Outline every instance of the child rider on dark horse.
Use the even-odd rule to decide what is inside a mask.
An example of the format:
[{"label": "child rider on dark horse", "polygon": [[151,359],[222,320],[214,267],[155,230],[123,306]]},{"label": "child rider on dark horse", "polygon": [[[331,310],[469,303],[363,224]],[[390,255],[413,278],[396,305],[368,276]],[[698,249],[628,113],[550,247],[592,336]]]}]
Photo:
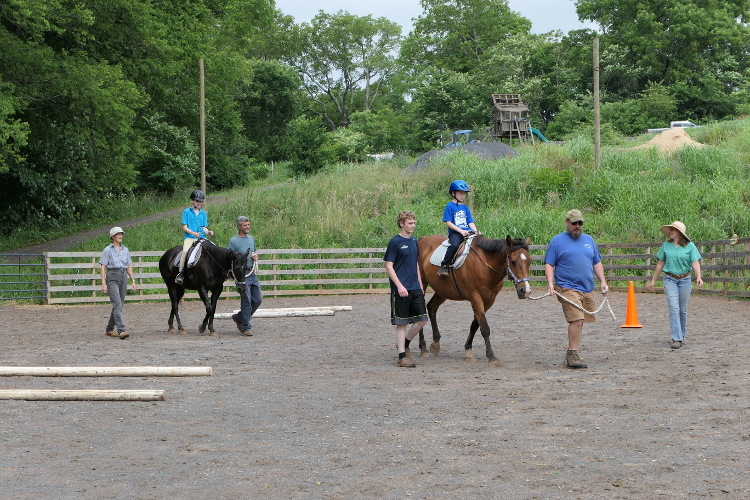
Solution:
[{"label": "child rider on dark horse", "polygon": [[453,181],[448,189],[453,201],[448,202],[444,210],[443,219],[448,229],[448,234],[450,245],[447,249],[438,272],[438,276],[446,278],[449,274],[449,265],[453,258],[462,240],[467,236],[472,233],[479,235],[481,234],[476,227],[470,210],[468,206],[463,203],[467,195],[470,190],[466,182],[462,180]]},{"label": "child rider on dark horse", "polygon": [[180,260],[179,271],[175,279],[175,284],[182,285],[184,279],[183,272],[186,261],[186,257],[189,249],[196,240],[207,236],[213,236],[214,232],[208,229],[207,213],[202,208],[205,198],[204,192],[200,190],[194,190],[191,194],[192,205],[183,211],[181,223],[184,234],[183,247],[183,251]]}]

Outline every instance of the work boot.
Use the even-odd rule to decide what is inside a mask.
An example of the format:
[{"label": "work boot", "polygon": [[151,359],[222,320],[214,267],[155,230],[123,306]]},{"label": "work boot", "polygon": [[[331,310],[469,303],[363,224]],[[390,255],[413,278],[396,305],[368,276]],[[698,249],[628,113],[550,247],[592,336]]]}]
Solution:
[{"label": "work boot", "polygon": [[237,328],[240,333],[244,333],[243,324],[242,326],[242,321],[239,319],[237,314],[232,314],[232,319],[235,323]]},{"label": "work boot", "polygon": [[180,271],[175,278],[175,284],[182,285],[184,280],[183,273],[184,272]]},{"label": "work boot", "polygon": [[113,330],[107,330],[105,335],[112,337],[118,337],[118,333]]},{"label": "work boot", "polygon": [[441,265],[441,266],[437,274],[438,274],[439,277],[445,277],[449,276],[449,270],[448,266]]},{"label": "work boot", "polygon": [[402,358],[400,358],[397,363],[398,368],[399,367],[415,367],[416,365],[410,358],[406,357]]},{"label": "work boot", "polygon": [[583,363],[583,361],[580,357],[577,350],[568,350],[566,354],[566,362],[568,367],[575,368],[587,368],[588,366],[587,364]]},{"label": "work boot", "polygon": [[118,335],[120,339],[125,339],[129,337],[129,335],[126,331],[122,331],[121,333],[120,331]]}]

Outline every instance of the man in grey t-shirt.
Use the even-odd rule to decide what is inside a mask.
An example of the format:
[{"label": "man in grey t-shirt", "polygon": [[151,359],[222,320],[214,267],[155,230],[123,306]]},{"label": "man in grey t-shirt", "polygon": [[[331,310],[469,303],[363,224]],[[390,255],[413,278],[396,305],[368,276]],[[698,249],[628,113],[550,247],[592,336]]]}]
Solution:
[{"label": "man in grey t-shirt", "polygon": [[251,318],[262,302],[262,295],[259,282],[256,275],[254,265],[258,258],[254,238],[249,234],[250,224],[248,217],[240,215],[237,219],[238,234],[232,237],[229,242],[228,247],[230,249],[244,254],[249,248],[248,260],[247,264],[248,274],[245,278],[245,291],[241,296],[241,309],[239,313],[231,316],[237,326],[238,330],[244,335],[248,336],[252,336],[251,322]]}]

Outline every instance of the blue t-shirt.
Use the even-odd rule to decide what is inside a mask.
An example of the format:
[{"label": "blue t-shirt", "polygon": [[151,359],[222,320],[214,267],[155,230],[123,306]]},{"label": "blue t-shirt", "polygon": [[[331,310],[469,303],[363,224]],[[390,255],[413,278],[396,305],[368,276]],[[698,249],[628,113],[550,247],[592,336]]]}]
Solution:
[{"label": "blue t-shirt", "polygon": [[600,253],[593,239],[588,234],[582,233],[580,238],[576,239],[566,232],[562,232],[554,237],[549,243],[544,260],[545,264],[554,265],[554,281],[558,286],[575,290],[585,293],[590,293],[595,289],[594,280],[593,266],[601,261]]},{"label": "blue t-shirt", "polygon": [[679,246],[675,246],[672,241],[667,241],[662,245],[657,254],[657,258],[666,263],[662,271],[677,275],[680,275],[691,271],[693,262],[701,259],[701,255],[693,242],[689,242],[685,247]]},{"label": "blue t-shirt", "polygon": [[[405,238],[399,234],[393,237],[388,243],[383,260],[387,262],[392,262],[395,273],[403,286],[408,290],[421,290],[417,270],[418,247],[416,238],[412,236]],[[394,292],[398,290],[392,280],[390,280],[390,289]]]},{"label": "blue t-shirt", "polygon": [[[204,228],[208,226],[207,213],[202,209],[196,214],[193,207],[189,207],[183,211],[181,224],[187,225],[188,229],[194,232],[198,232],[201,238],[205,238]],[[193,239],[197,239],[194,235],[184,232],[184,239],[192,238]]]},{"label": "blue t-shirt", "polygon": [[[471,212],[468,206],[464,204],[458,204],[452,200],[445,206],[442,222],[451,222],[460,228],[467,231],[471,230],[469,224],[474,222]],[[449,228],[448,233],[449,236],[456,231]]]}]

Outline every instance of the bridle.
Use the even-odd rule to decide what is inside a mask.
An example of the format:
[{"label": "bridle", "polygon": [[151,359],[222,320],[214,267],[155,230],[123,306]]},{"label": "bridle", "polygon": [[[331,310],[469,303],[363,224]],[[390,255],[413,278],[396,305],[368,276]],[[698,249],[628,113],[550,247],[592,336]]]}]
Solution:
[{"label": "bridle", "polygon": [[[223,268],[223,266],[212,256],[210,252],[205,252],[216,264],[225,274],[225,276],[231,276],[236,286],[241,285],[245,285],[247,281],[239,281],[236,276],[234,272],[233,265],[230,265],[230,268],[228,270]],[[233,262],[233,257],[230,255],[230,262]],[[207,240],[216,246],[218,246],[209,240]]]},{"label": "bridle", "polygon": [[[519,283],[526,282],[530,281],[530,278],[524,278],[520,279],[516,277],[512,270],[510,266],[510,258],[509,254],[506,258],[506,269],[505,278],[514,282],[514,286],[518,286]],[[471,249],[477,255],[479,259],[491,269],[497,273],[502,275],[502,273],[490,265],[472,246]]]}]

